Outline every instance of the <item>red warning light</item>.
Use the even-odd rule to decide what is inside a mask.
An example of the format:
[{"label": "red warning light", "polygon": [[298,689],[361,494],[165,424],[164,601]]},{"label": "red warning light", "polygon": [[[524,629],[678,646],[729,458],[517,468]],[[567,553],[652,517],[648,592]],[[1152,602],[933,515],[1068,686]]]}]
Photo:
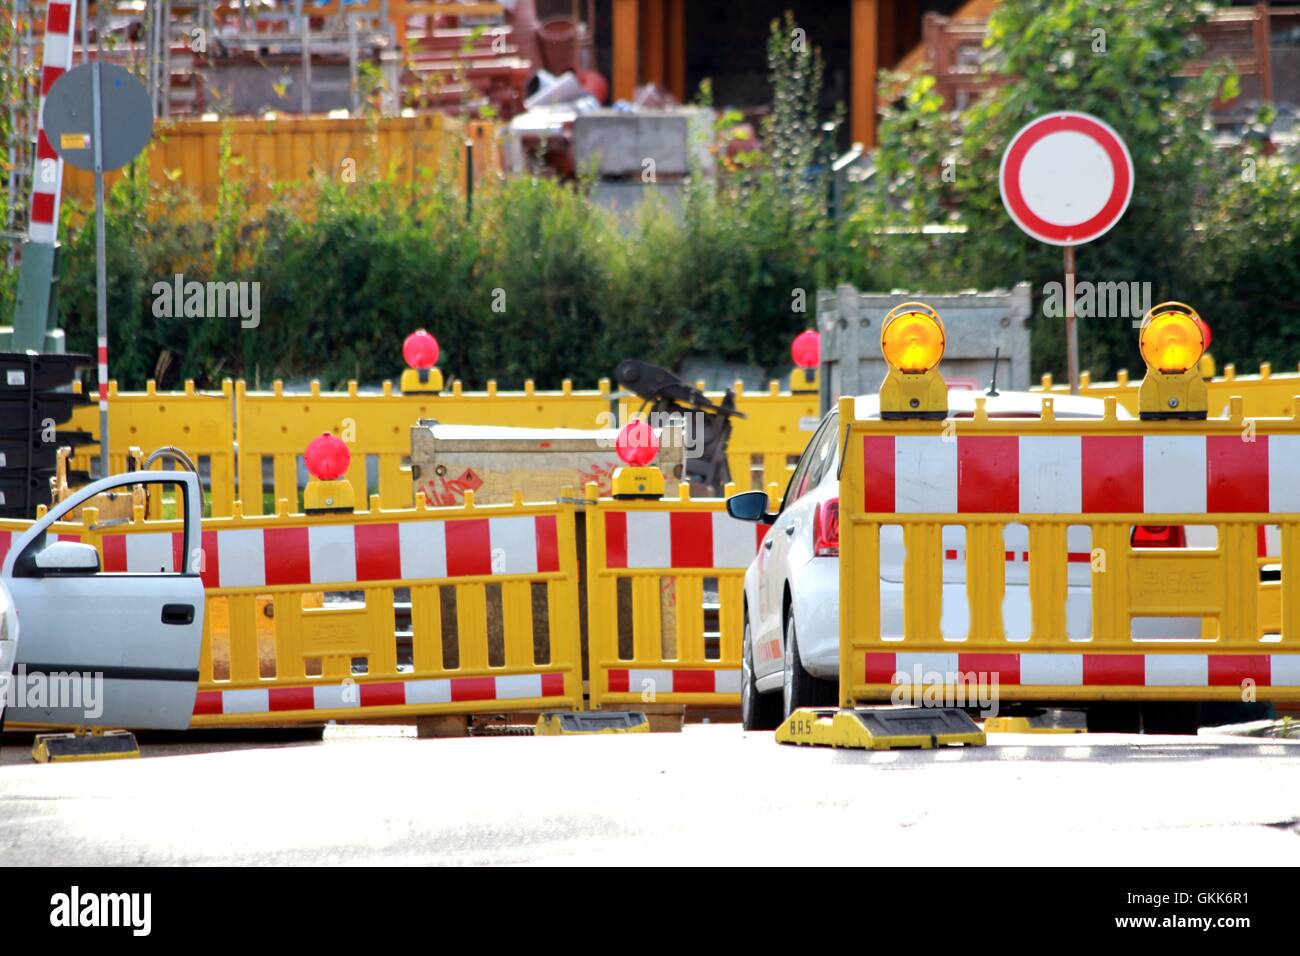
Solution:
[{"label": "red warning light", "polygon": [[342,440],[330,433],[323,433],[308,444],[304,452],[306,467],[314,478],[324,481],[331,481],[341,478],[346,472],[350,463],[350,453],[346,445]]},{"label": "red warning light", "polygon": [[816,368],[820,362],[820,334],[813,330],[806,330],[794,338],[791,347],[791,355],[796,366],[806,369]]},{"label": "red warning light", "polygon": [[620,431],[616,441],[616,450],[619,457],[627,466],[637,467],[649,465],[654,459],[659,448],[659,441],[651,427],[645,421],[636,420],[628,423]]},{"label": "red warning light", "polygon": [[436,337],[422,329],[409,334],[404,341],[402,350],[404,359],[409,367],[421,370],[431,368],[436,364],[440,351]]}]

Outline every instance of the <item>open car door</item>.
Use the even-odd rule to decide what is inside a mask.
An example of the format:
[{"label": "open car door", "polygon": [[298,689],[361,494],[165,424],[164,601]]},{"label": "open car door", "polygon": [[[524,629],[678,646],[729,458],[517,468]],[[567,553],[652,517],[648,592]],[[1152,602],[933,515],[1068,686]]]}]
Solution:
[{"label": "open car door", "polygon": [[[95,482],[59,504],[13,542],[0,573],[18,611],[19,635],[7,722],[68,726],[99,726],[129,729],[183,729],[189,726],[196,695],[204,605],[200,549],[201,489],[197,476],[189,472],[149,471],[117,475]],[[152,487],[153,493],[173,496],[184,531],[125,534],[125,570],[106,570],[94,545],[56,539],[46,530],[62,517],[101,493],[140,484]]]}]

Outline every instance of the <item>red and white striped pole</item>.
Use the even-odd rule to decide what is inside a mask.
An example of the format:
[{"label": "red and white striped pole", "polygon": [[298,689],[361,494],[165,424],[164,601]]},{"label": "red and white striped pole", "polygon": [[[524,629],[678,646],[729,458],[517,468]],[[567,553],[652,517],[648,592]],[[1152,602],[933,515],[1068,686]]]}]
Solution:
[{"label": "red and white striped pole", "polygon": [[75,6],[70,0],[50,0],[47,10],[40,88],[38,135],[29,218],[29,241],[54,246],[57,239],[63,163],[48,140],[45,132],[44,113],[46,98],[52,85],[72,66],[74,47]]}]

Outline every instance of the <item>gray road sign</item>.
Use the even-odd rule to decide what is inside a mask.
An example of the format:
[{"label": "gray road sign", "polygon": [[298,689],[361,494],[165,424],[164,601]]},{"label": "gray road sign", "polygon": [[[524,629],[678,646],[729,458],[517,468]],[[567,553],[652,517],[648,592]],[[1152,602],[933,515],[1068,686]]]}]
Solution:
[{"label": "gray road sign", "polygon": [[[151,138],[153,119],[149,96],[143,84],[125,69],[107,63],[101,64],[102,170],[111,171],[126,165],[142,151]],[[78,168],[91,171],[95,170],[93,82],[94,63],[86,62],[67,72],[54,83],[47,97],[44,109],[44,128],[51,146],[65,161]]]}]

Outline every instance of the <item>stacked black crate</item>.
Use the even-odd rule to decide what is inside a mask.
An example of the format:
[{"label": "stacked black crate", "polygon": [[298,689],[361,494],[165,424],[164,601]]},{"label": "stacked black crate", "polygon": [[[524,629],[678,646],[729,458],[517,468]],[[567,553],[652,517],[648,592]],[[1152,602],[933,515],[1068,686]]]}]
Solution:
[{"label": "stacked black crate", "polygon": [[[71,354],[0,353],[0,518],[33,518],[38,505],[51,503],[50,479],[55,475],[58,447],[89,444],[94,438],[87,432],[67,429],[74,407],[88,400],[70,390],[77,369],[92,365],[89,355]],[[76,484],[75,478],[86,480],[87,475],[68,476],[70,483]]]}]

